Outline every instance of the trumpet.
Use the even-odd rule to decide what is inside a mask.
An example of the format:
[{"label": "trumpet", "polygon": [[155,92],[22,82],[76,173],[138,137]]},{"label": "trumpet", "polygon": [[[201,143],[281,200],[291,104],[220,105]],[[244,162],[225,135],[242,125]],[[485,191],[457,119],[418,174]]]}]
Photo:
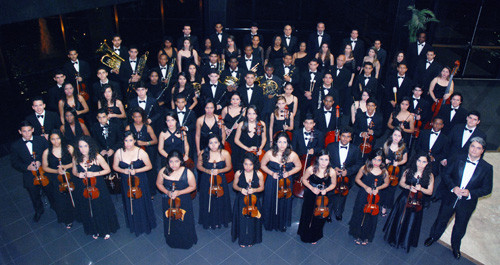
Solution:
[{"label": "trumpet", "polygon": [[256,73],[257,72],[257,68],[260,63],[258,63],[250,69],[250,71]]},{"label": "trumpet", "polygon": [[100,61],[105,65],[115,70],[119,70],[121,63],[125,60],[121,57],[115,52],[109,46],[106,42],[106,38],[100,45],[101,46],[97,49],[96,53],[100,53],[105,54],[101,57]]}]

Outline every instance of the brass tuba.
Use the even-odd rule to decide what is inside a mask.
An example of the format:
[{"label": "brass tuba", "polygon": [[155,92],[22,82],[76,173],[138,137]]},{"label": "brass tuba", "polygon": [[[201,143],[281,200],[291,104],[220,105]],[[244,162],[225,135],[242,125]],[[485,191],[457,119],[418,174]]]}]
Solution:
[{"label": "brass tuba", "polygon": [[125,60],[117,54],[117,53],[112,50],[106,42],[106,38],[103,43],[101,43],[99,48],[97,49],[96,53],[99,53],[104,54],[101,58],[101,62],[112,69],[119,70],[121,63]]}]

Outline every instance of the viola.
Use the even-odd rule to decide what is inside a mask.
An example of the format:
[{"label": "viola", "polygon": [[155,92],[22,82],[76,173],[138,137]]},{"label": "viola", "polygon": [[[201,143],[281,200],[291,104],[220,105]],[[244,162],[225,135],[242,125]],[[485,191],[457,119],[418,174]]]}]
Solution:
[{"label": "viola", "polygon": [[[44,187],[48,185],[49,184],[49,180],[46,175],[45,177],[45,172],[42,167],[40,167],[36,170],[30,172],[34,175],[33,184],[34,185],[40,185]],[[36,163],[36,154],[33,150],[32,154],[34,163],[35,161]]]},{"label": "viola", "polygon": [[[349,178],[346,176],[342,176],[341,172],[337,178],[337,184],[334,190],[334,193],[337,194],[341,194],[341,196],[347,196],[349,192],[349,188],[348,184],[349,182]],[[341,170],[344,170],[344,163],[341,168]]]},{"label": "viola", "polygon": [[326,134],[325,139],[325,148],[329,144],[334,142],[338,142],[340,138],[340,132],[338,126],[339,122],[340,110],[339,111],[340,107],[338,104],[336,107],[336,128],[334,131],[330,131]]},{"label": "viola", "polygon": [[[72,182],[70,182],[70,176],[69,172],[65,171],[64,174],[59,174],[58,177],[58,181],[60,182],[59,186],[59,190],[61,193],[66,192],[70,192],[74,191],[75,187],[74,183]],[[61,160],[59,157],[59,163],[61,166]]]},{"label": "viola", "polygon": [[398,185],[399,181],[398,175],[399,175],[400,170],[399,166],[389,165],[387,169],[389,174],[389,178],[390,184],[391,186],[395,186]]},{"label": "viola", "polygon": [[[364,137],[364,142],[359,146],[362,153],[362,157],[366,154],[370,153],[372,150],[372,146],[371,144],[373,140],[373,135],[369,135],[366,137]],[[374,124],[373,121],[371,121],[368,127],[369,129],[373,128]]]},{"label": "viola", "polygon": [[256,134],[259,136],[261,136],[263,130],[263,126],[261,121],[258,121],[256,128]]},{"label": "viola", "polygon": [[[165,215],[169,220],[168,230],[168,234],[170,235],[171,219],[183,221],[186,212],[185,210],[180,208],[181,206],[181,199],[178,197],[174,198],[176,199],[169,198],[168,202],[169,208],[165,211]],[[175,183],[172,183],[172,188],[171,192],[175,192]]]},{"label": "viola", "polygon": [[[367,197],[367,204],[365,204],[363,211],[366,214],[370,214],[373,216],[374,216],[378,215],[379,211],[379,206],[377,203],[379,202],[380,198],[379,194],[373,195],[371,192]],[[377,187],[377,180],[375,180],[374,184],[375,185],[371,188],[374,189]]]},{"label": "viola", "polygon": [[[325,195],[318,195],[316,199],[316,207],[314,210],[314,216],[322,218],[327,218],[329,215],[330,214],[328,206],[329,202],[328,197]],[[324,184],[320,185],[318,185],[318,189],[319,187],[322,191],[324,188]]]},{"label": "viola", "polygon": [[[88,101],[90,97],[89,96],[86,89],[86,84],[78,81],[77,79],[76,84],[77,90],[79,95],[80,95],[86,100],[84,101]],[[80,77],[79,73],[77,72],[76,76],[77,78]]]}]

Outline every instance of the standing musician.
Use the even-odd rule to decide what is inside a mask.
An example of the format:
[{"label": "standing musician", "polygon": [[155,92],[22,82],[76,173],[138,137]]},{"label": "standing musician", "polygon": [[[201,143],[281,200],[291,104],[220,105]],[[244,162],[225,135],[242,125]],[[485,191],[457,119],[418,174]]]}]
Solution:
[{"label": "standing musician", "polygon": [[[261,83],[270,80],[274,81],[277,85],[277,90],[278,90],[276,94],[272,94],[270,93],[267,95],[263,95],[262,100],[263,107],[261,111],[262,116],[264,117],[264,121],[269,124],[269,122],[268,118],[273,111],[277,101],[276,96],[281,93],[282,89],[283,81],[280,77],[273,74],[274,72],[274,67],[272,64],[268,63],[265,67],[265,73],[262,79],[261,78]],[[291,112],[294,110],[288,110]]]},{"label": "standing musician", "polygon": [[[193,172],[186,168],[180,152],[174,150],[169,153],[166,166],[160,169],[156,184],[158,189],[163,193],[162,206],[164,229],[164,234],[168,247],[175,248],[188,249],[197,243],[198,239],[196,233],[194,218],[194,211],[190,194],[192,191],[196,190],[196,180]],[[169,216],[165,215],[169,212]]]},{"label": "standing musician", "polygon": [[349,81],[350,83],[352,73],[351,70],[344,66],[346,61],[346,58],[344,54],[340,54],[336,59],[336,64],[332,67],[331,72],[333,80],[333,90],[338,91],[339,95],[337,104],[342,106],[343,112],[348,113],[350,105],[350,96]]},{"label": "standing musician", "polygon": [[38,169],[42,167],[42,155],[44,151],[48,146],[47,140],[44,137],[33,135],[34,129],[30,122],[24,121],[20,124],[18,132],[23,137],[14,142],[11,146],[11,150],[12,152],[10,158],[12,167],[23,174],[23,185],[29,194],[35,213],[33,218],[34,222],[38,222],[44,212],[44,208],[41,196],[41,190],[43,187],[49,197],[53,193],[49,190],[52,189],[52,185],[48,185],[44,186],[38,183],[35,185],[33,172],[38,171]]},{"label": "standing musician", "polygon": [[363,65],[363,74],[360,74],[357,78],[351,89],[351,93],[355,100],[360,100],[363,91],[367,91],[369,93],[370,97],[376,99],[382,95],[378,95],[378,79],[372,76],[372,72],[375,68],[371,62],[365,62]]},{"label": "standing musician", "polygon": [[116,123],[120,128],[123,128],[123,125],[127,116],[125,112],[125,108],[123,103],[118,97],[118,93],[115,88],[109,85],[105,85],[104,88],[103,94],[98,103],[98,109],[104,108],[107,111],[110,122]]},{"label": "standing musician", "polygon": [[78,213],[77,214],[82,222],[85,234],[90,235],[95,239],[102,237],[106,240],[110,238],[110,234],[116,232],[120,227],[118,221],[114,205],[104,181],[104,176],[107,176],[111,171],[109,166],[100,154],[97,146],[93,139],[89,136],[82,136],[78,142],[78,148],[75,148],[75,153],[73,163],[72,174],[81,179],[75,181],[76,198],[79,202]]},{"label": "standing musician", "polygon": [[292,112],[294,116],[296,116],[298,111],[298,99],[294,94],[294,87],[292,83],[286,82],[285,83],[283,89],[284,94],[281,94],[285,99],[288,110]]},{"label": "standing musician", "polygon": [[[195,111],[187,108],[186,106],[187,102],[186,98],[179,94],[175,100],[175,105],[176,107],[174,111],[176,112],[179,123],[180,130],[184,131],[187,136],[188,143],[195,143],[196,123],[196,115]],[[189,157],[196,157],[195,153],[196,149],[194,148],[190,148]]]},{"label": "standing musician", "polygon": [[[172,65],[172,60],[174,59],[168,57],[167,54],[160,54],[158,62],[158,66],[152,69],[152,71],[158,72],[160,81],[166,86],[169,81],[170,83],[168,88],[167,86],[167,89],[172,87],[174,83],[173,80],[177,80],[177,77],[178,71],[175,71],[176,65]],[[171,80],[167,79],[169,71],[172,71],[172,75],[170,79]]]},{"label": "standing musician", "polygon": [[330,45],[331,39],[330,35],[327,33],[325,33],[325,23],[321,22],[317,22],[316,32],[312,32],[309,36],[307,46],[309,55],[310,54],[316,54],[319,50],[322,44],[325,43],[329,45]]},{"label": "standing musician", "polygon": [[53,193],[51,195],[54,199],[54,203],[51,205],[56,213],[57,217],[57,222],[65,224],[67,229],[71,228],[75,219],[76,212],[75,207],[78,206],[75,202],[76,193],[74,184],[75,178],[74,176],[70,174],[72,166],[72,160],[74,149],[73,147],[65,142],[61,132],[58,130],[53,130],[50,134],[50,146],[43,152],[42,161],[43,169],[49,179],[49,184],[53,187],[49,190]]},{"label": "standing musician", "polygon": [[[261,193],[264,189],[264,178],[263,174],[259,169],[259,164],[258,157],[251,153],[246,153],[243,158],[243,169],[236,172],[233,184],[233,189],[238,192],[233,207],[233,215],[231,231],[231,236],[233,243],[238,238],[238,243],[242,248],[249,247],[262,242],[262,217],[260,212],[262,209],[262,205],[259,199]],[[255,205],[256,209],[250,207]]]},{"label": "standing musician", "polygon": [[280,132],[275,138],[271,150],[266,153],[262,159],[262,170],[268,175],[265,182],[265,188],[263,200],[263,207],[262,214],[264,221],[264,228],[269,231],[273,230],[285,232],[287,228],[291,226],[292,204],[291,177],[300,171],[302,166],[298,156],[291,148],[290,141],[286,133]]},{"label": "standing musician", "polygon": [[324,98],[325,99],[327,95],[331,95],[333,98],[334,102],[341,102],[339,101],[340,95],[339,97],[339,92],[333,85],[333,78],[331,73],[329,72],[325,72],[327,73],[324,73],[322,81],[323,81],[321,86],[313,94],[312,98],[312,102],[313,108],[312,107],[311,111],[313,114],[316,110],[321,109]]},{"label": "standing musician", "polygon": [[82,135],[86,135],[90,136],[90,132],[84,122],[77,118],[76,111],[73,109],[66,109],[64,113],[64,118],[65,123],[59,128],[66,142],[71,145],[76,146],[77,141]]},{"label": "standing musician", "polygon": [[407,61],[409,62],[409,67],[412,74],[416,71],[415,69],[417,65],[420,61],[424,61],[426,60],[426,56],[428,51],[433,50],[433,47],[428,43],[426,43],[426,33],[424,32],[420,32],[417,36],[417,41],[410,44],[408,48],[407,57],[408,57]]},{"label": "standing musician", "polygon": [[83,84],[89,83],[90,73],[90,68],[89,64],[85,61],[78,59],[78,53],[76,49],[70,48],[67,55],[70,60],[63,64],[63,70],[65,75],[68,79],[67,81],[71,83],[75,88],[77,82],[80,84],[85,83]]},{"label": "standing musician", "polygon": [[64,87],[64,94],[58,103],[59,113],[62,125],[64,122],[64,115],[66,109],[74,109],[76,112],[77,118],[81,118],[84,119],[85,114],[89,112],[89,108],[83,96],[79,95],[77,91],[71,83],[65,83],[63,87]]},{"label": "standing musician", "polygon": [[234,140],[235,144],[238,148],[233,149],[233,154],[235,154],[235,159],[233,162],[233,168],[236,170],[240,170],[242,167],[244,153],[251,152],[255,154],[260,158],[264,152],[264,148],[267,141],[266,126],[265,122],[261,120],[259,116],[257,107],[251,104],[246,111],[246,115],[242,121],[238,123],[236,132]]},{"label": "standing musician", "polygon": [[66,77],[63,70],[59,69],[54,72],[53,80],[57,83],[56,84],[48,89],[47,97],[45,102],[47,103],[47,108],[48,110],[56,112],[58,109],[58,102],[60,98],[64,95],[64,90],[63,86],[65,82]]},{"label": "standing musician", "polygon": [[182,159],[185,163],[189,158],[189,153],[190,147],[186,133],[183,129],[182,131],[178,120],[178,116],[172,111],[167,111],[165,117],[165,121],[166,125],[161,133],[160,133],[158,141],[158,151],[162,157],[162,165],[165,165],[168,158],[168,154],[172,151],[175,150],[183,155]]},{"label": "standing musician", "polygon": [[487,143],[480,137],[473,137],[469,142],[468,154],[461,154],[453,163],[448,166],[443,178],[447,191],[444,195],[437,218],[432,227],[429,236],[425,242],[425,246],[429,246],[439,239],[445,230],[451,217],[455,214],[455,224],[452,231],[451,240],[451,245],[454,257],[458,260],[461,256],[460,250],[461,240],[465,234],[467,226],[471,216],[475,209],[479,198],[490,194],[492,190],[493,180],[493,167],[482,158]]},{"label": "standing musician", "polygon": [[365,49],[365,45],[363,40],[359,39],[359,30],[355,28],[353,29],[352,29],[350,33],[350,37],[343,40],[341,46],[343,49],[346,45],[350,45],[352,50],[356,64],[356,70],[359,71],[361,67],[366,50]]},{"label": "standing musician", "polygon": [[210,79],[209,76],[212,71],[216,71],[218,74],[218,71],[221,66],[219,62],[219,58],[217,53],[214,49],[209,53],[208,58],[208,62],[204,65],[202,65],[200,71],[203,79],[206,81]]},{"label": "standing musician", "polygon": [[390,105],[385,105],[384,110],[384,117],[388,117],[389,115],[405,97],[410,97],[413,89],[414,89],[414,84],[411,78],[406,74],[408,69],[405,61],[398,64],[397,69],[398,73],[395,75],[389,75],[386,81],[385,86],[385,102],[389,102],[391,107],[387,108]]},{"label": "standing musician", "polygon": [[[429,102],[422,96],[423,93],[422,88],[418,87],[414,87],[412,93],[413,93],[411,98],[410,99],[410,105],[408,110],[412,113],[414,114],[414,120],[418,122],[419,121],[421,121],[421,125],[420,129],[423,129],[425,124],[431,120],[432,113],[431,112],[431,106]],[[445,106],[441,107],[444,108]]]},{"label": "standing musician", "polygon": [[223,27],[222,23],[218,22],[215,25],[215,32],[210,35],[210,38],[212,45],[213,50],[217,52],[218,55],[222,54],[224,48],[227,47],[227,40],[229,35],[225,32],[223,31],[224,27]]},{"label": "standing musician", "polygon": [[258,34],[258,25],[256,22],[252,22],[251,26],[250,27],[250,32],[245,34],[243,38],[243,45],[251,45],[251,42],[254,36],[259,36],[259,37],[262,41],[262,36],[259,32]]},{"label": "standing musician", "polygon": [[[301,158],[308,154],[309,156],[309,163],[311,158],[320,152],[324,147],[324,132],[316,129],[315,128],[316,123],[312,114],[307,114],[305,119],[303,123],[303,127],[298,129],[293,132],[292,141],[292,148],[297,154]],[[304,165],[302,166],[306,167],[309,165]]]},{"label": "standing musician", "polygon": [[188,77],[186,73],[182,72],[178,76],[177,83],[172,87],[170,95],[168,97],[168,101],[172,104],[167,109],[175,109],[175,106],[174,102],[176,98],[180,96],[184,97],[187,101],[187,107],[192,110],[197,106],[198,102],[198,95],[196,91],[192,85],[187,79]]},{"label": "standing musician", "polygon": [[[283,96],[279,96],[276,103],[275,112],[271,113],[269,126],[269,139],[273,139],[275,134],[281,131],[284,131],[291,135],[294,129],[294,118],[293,114],[290,110],[286,109],[286,101]],[[275,143],[271,143],[272,146]]]},{"label": "standing musician", "polygon": [[245,82],[241,82],[240,86],[237,90],[239,93],[244,106],[256,105],[259,110],[262,110],[264,106],[264,102],[265,102],[262,88],[254,84],[255,83],[256,75],[254,72],[250,71],[245,74]]},{"label": "standing musician", "polygon": [[112,161],[112,157],[115,153],[115,151],[119,149],[123,142],[122,141],[123,133],[119,126],[115,123],[110,123],[108,117],[106,109],[100,109],[97,113],[97,118],[98,122],[93,125],[91,129],[91,134],[95,140],[97,145],[98,151],[101,156]]},{"label": "standing musician", "polygon": [[283,41],[283,45],[290,54],[291,54],[295,53],[298,49],[298,39],[296,36],[292,35],[292,26],[288,24],[289,25],[285,25],[283,29],[283,35],[281,35],[281,37]]},{"label": "standing musician", "polygon": [[139,60],[138,55],[138,47],[131,45],[128,51],[129,58],[125,62],[121,63],[119,71],[119,75],[121,82],[121,88],[125,91],[122,91],[122,95],[127,96],[127,90],[130,83],[136,83],[141,81],[141,77],[138,73]]},{"label": "standing musician", "polygon": [[387,171],[384,164],[385,157],[382,149],[377,149],[370,153],[363,167],[361,167],[356,176],[355,181],[361,188],[359,190],[355,202],[351,219],[349,222],[349,234],[353,236],[356,244],[366,246],[369,242],[373,241],[376,230],[379,208],[376,197],[380,196],[379,192],[384,189],[389,185],[389,180]]},{"label": "standing musician", "polygon": [[254,71],[257,75],[261,75],[263,72],[263,60],[262,58],[258,56],[254,56],[253,53],[254,51],[251,45],[247,45],[244,49],[244,56],[238,58],[239,60],[239,64],[242,68],[243,77],[247,75],[245,74],[255,68],[255,71]]},{"label": "standing musician", "polygon": [[183,43],[185,39],[189,39],[193,47],[196,51],[199,51],[199,41],[197,36],[190,33],[192,33],[192,29],[190,24],[184,24],[183,27],[182,31],[183,35],[177,39],[176,47],[180,50],[183,47]]},{"label": "standing musician", "polygon": [[[361,153],[358,147],[351,144],[353,133],[351,128],[345,127],[340,130],[340,141],[331,143],[326,147],[330,156],[330,162],[336,173],[337,177],[343,177],[342,182],[337,181],[337,185],[345,184],[350,191],[353,181],[363,163],[361,156]],[[347,194],[342,194],[341,189],[340,192],[335,193],[332,197],[331,208],[334,212],[336,220],[341,221],[343,216]],[[346,179],[348,183],[345,183]]]},{"label": "standing musician", "polygon": [[[228,142],[231,148],[229,149],[233,163],[236,162],[237,152],[232,152],[232,150],[237,150],[237,146],[236,146],[234,141],[238,126],[239,122],[243,121],[246,110],[246,108],[242,107],[241,98],[238,92],[235,92],[230,98],[230,102],[227,106],[223,108],[221,115],[223,119],[225,127],[226,133],[226,142]],[[235,166],[232,167],[235,168]]]},{"label": "standing musician", "polygon": [[119,83],[108,79],[108,72],[106,67],[103,66],[97,69],[97,76],[99,80],[92,85],[92,91],[91,96],[92,100],[92,104],[94,108],[98,106],[97,105],[100,99],[104,97],[104,93],[107,86],[108,85],[112,87],[116,94],[116,98],[122,100],[123,98],[121,92],[121,88]]},{"label": "standing musician", "polygon": [[208,146],[202,151],[198,157],[197,169],[201,172],[199,183],[200,183],[199,193],[199,219],[198,223],[202,225],[204,229],[214,229],[228,226],[232,219],[231,206],[228,184],[224,173],[228,173],[232,169],[231,157],[228,151],[224,150],[220,139],[217,134],[211,134],[208,138]]},{"label": "standing musician", "polygon": [[122,195],[124,212],[127,226],[131,233],[135,233],[136,237],[140,236],[143,233],[149,234],[156,226],[156,215],[154,214],[153,205],[151,199],[149,179],[146,173],[152,169],[152,165],[148,155],[144,150],[136,146],[137,139],[135,134],[131,131],[125,131],[123,139],[124,147],[117,150],[113,163],[113,169],[120,174],[122,187]]},{"label": "standing musician", "polygon": [[307,168],[304,175],[302,177],[302,182],[307,189],[305,189],[299,225],[297,234],[299,234],[302,242],[309,243],[315,245],[323,236],[323,228],[326,221],[331,219],[328,207],[328,196],[335,187],[337,183],[336,172],[332,167],[330,161],[330,157],[328,153],[324,148],[318,152],[318,156],[314,164]]},{"label": "standing musician", "polygon": [[[299,76],[300,74],[296,66],[292,65],[292,59],[293,61],[292,54],[290,53],[286,53],[283,57],[283,64],[276,65],[274,70],[274,74],[285,82],[293,84],[295,86],[299,84]],[[281,87],[284,83],[279,83],[277,84]]]},{"label": "standing musician", "polygon": [[315,111],[314,115],[314,119],[316,124],[315,128],[324,133],[330,132],[335,130],[341,123],[340,116],[338,120],[336,116],[336,110],[332,107],[336,104],[332,95],[326,95],[323,100],[323,108]]},{"label": "standing musician", "polygon": [[47,141],[49,134],[53,129],[57,129],[61,126],[60,119],[56,113],[51,111],[45,110],[46,106],[45,102],[42,97],[34,97],[32,100],[32,109],[35,111],[24,119],[29,122],[33,125],[34,130],[33,135],[44,136]]},{"label": "standing musician", "polygon": [[464,124],[459,124],[455,125],[448,135],[450,142],[449,149],[450,159],[453,159],[453,157],[458,155],[467,153],[469,149],[470,142],[469,140],[475,137],[479,137],[486,141],[486,134],[477,127],[480,123],[481,114],[477,111],[473,110],[468,113],[466,119],[468,121]]},{"label": "standing musician", "polygon": [[226,135],[225,131],[225,127],[223,123],[222,117],[214,113],[215,109],[215,103],[210,99],[205,102],[205,114],[199,117],[196,122],[196,130],[195,141],[197,154],[198,158],[201,153],[201,151],[207,147],[209,142],[209,138],[211,134],[219,135],[219,139],[221,139],[223,144],[225,143]]},{"label": "standing musician", "polygon": [[219,82],[219,72],[215,69],[211,69],[211,70],[208,76],[209,82],[202,85],[201,89],[200,98],[201,102],[207,102],[207,100],[212,100],[215,104],[216,108],[215,113],[220,114],[223,108],[226,104],[227,93],[227,88],[224,84]]},{"label": "standing musician", "polygon": [[435,61],[436,54],[435,54],[434,50],[428,50],[426,54],[426,60],[421,60],[417,63],[414,71],[413,80],[416,82],[417,86],[421,87],[424,92],[424,95],[429,95],[429,89],[431,82],[434,78],[440,74],[440,71],[444,68],[439,63]]},{"label": "standing musician", "polygon": [[[221,82],[225,82],[226,79],[230,76],[238,80],[238,82],[241,82],[243,77],[244,77],[243,72],[244,74],[245,70],[239,66],[238,58],[236,57],[229,57],[228,60],[229,67],[224,70],[221,74],[220,79]],[[238,84],[234,84],[234,86],[227,86],[228,94],[228,98],[237,90],[238,86]]]},{"label": "standing musician", "polygon": [[148,89],[143,86],[138,86],[136,89],[137,97],[134,98],[128,101],[128,110],[130,110],[138,107],[144,110],[146,114],[146,119],[148,124],[152,126],[156,134],[163,128],[161,124],[162,115],[162,111],[160,108],[156,99],[147,95]]},{"label": "standing musician", "polygon": [[318,70],[319,63],[317,59],[311,59],[308,64],[308,68],[306,72],[304,72],[300,78],[301,85],[300,85],[296,95],[304,100],[300,102],[301,121],[303,121],[306,113],[314,110],[317,106],[313,100],[313,94],[318,90],[321,85],[322,75]]},{"label": "standing musician", "polygon": [[448,136],[453,127],[457,124],[465,123],[468,111],[462,107],[463,97],[460,93],[456,92],[450,96],[451,100],[451,104],[442,106],[439,111],[438,116],[442,117],[444,122],[443,133]]},{"label": "standing musician", "polygon": [[372,144],[374,146],[378,138],[382,136],[385,127],[383,123],[383,118],[381,114],[376,111],[377,107],[376,99],[370,98],[366,102],[367,107],[367,111],[363,113],[358,112],[356,115],[356,119],[354,125],[355,139],[354,143],[358,144],[362,143],[365,137],[373,136],[374,138]]}]

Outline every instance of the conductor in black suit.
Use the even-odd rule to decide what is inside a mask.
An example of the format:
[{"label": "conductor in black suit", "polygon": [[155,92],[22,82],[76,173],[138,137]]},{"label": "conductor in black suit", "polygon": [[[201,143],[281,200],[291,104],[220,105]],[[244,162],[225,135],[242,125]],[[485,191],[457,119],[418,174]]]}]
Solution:
[{"label": "conductor in black suit", "polygon": [[299,157],[309,154],[308,165],[303,165],[303,168],[307,168],[310,164],[311,160],[310,159],[321,151],[324,147],[324,134],[322,131],[315,129],[315,122],[313,114],[307,114],[305,119],[303,123],[303,127],[297,129],[293,132],[292,141],[292,146],[293,150],[297,153]]},{"label": "conductor in black suit", "polygon": [[55,129],[59,129],[61,123],[59,115],[56,113],[51,111],[45,110],[46,105],[45,104],[42,97],[36,97],[32,99],[32,108],[34,112],[26,117],[26,120],[33,126],[34,130],[33,135],[39,136],[43,136],[47,141],[49,135],[51,131]]},{"label": "conductor in black suit", "polygon": [[78,53],[76,49],[68,49],[68,57],[70,60],[65,63],[63,67],[63,72],[64,70],[67,80],[65,81],[72,83],[75,88],[76,86],[76,82],[87,84],[89,84],[90,72],[90,67],[88,63],[82,60],[78,59]]},{"label": "conductor in black suit", "polygon": [[316,54],[319,50],[322,44],[326,43],[329,47],[331,42],[331,38],[329,34],[325,33],[325,24],[322,22],[318,22],[317,25],[316,32],[311,33],[308,39],[308,43],[307,47],[309,51],[310,54]]},{"label": "conductor in black suit", "polygon": [[222,54],[223,50],[227,45],[227,39],[229,35],[223,31],[223,27],[222,23],[216,23],[215,26],[215,32],[210,35],[210,39],[212,44],[212,49],[217,52],[218,56]]},{"label": "conductor in black suit", "polygon": [[215,113],[220,115],[222,108],[226,105],[227,97],[227,93],[228,93],[226,85],[218,81],[219,77],[218,71],[213,68],[208,76],[210,81],[202,85],[200,94],[201,102],[206,103],[209,99],[213,101],[216,106]]},{"label": "conductor in black suit", "polygon": [[254,85],[256,77],[255,73],[251,72],[247,72],[245,78],[245,82],[241,82],[240,86],[237,90],[241,97],[242,104],[245,106],[255,105],[260,111],[263,107],[264,101],[263,89],[255,84]]},{"label": "conductor in black suit", "polygon": [[352,31],[351,29],[350,37],[343,40],[342,43],[340,53],[344,53],[344,48],[347,44],[351,45],[353,54],[355,59],[357,70],[359,71],[362,65],[364,56],[365,56],[366,52],[364,41],[358,38],[359,36],[359,32],[357,29],[353,29]]},{"label": "conductor in black suit", "polygon": [[[432,227],[429,237],[425,242],[425,246],[429,246],[439,239],[445,230],[451,218],[455,213],[455,223],[452,231],[451,240],[451,245],[454,257],[459,260],[461,256],[460,250],[461,240],[465,234],[468,223],[476,207],[479,198],[487,195],[492,192],[493,178],[493,167],[482,158],[486,145],[485,140],[480,137],[474,137],[469,141],[467,154],[463,154],[448,167],[443,178],[447,191],[444,195],[437,218]],[[484,229],[489,229],[485,226]]]},{"label": "conductor in black suit", "polygon": [[415,68],[417,64],[419,61],[423,61],[426,59],[426,55],[429,50],[433,50],[433,47],[428,43],[426,43],[426,33],[422,32],[418,34],[417,42],[411,43],[409,44],[408,49],[408,58],[410,73],[414,73],[415,72]]},{"label": "conductor in black suit", "polygon": [[365,137],[372,135],[374,139],[373,138],[372,146],[375,146],[377,139],[381,137],[384,132],[385,126],[382,115],[377,111],[376,112],[377,106],[376,100],[370,97],[366,102],[367,108],[367,112],[357,112],[355,122],[354,124],[355,144],[361,144]]},{"label": "conductor in black suit", "polygon": [[462,154],[466,154],[469,149],[470,142],[469,140],[475,137],[479,137],[486,141],[486,134],[479,129],[478,126],[480,122],[480,113],[474,110],[469,112],[466,119],[468,121],[464,124],[458,124],[453,127],[448,136],[450,140],[450,143],[448,147],[450,155],[450,159],[454,159],[452,156],[456,156]]},{"label": "conductor in black suit", "polygon": [[315,128],[325,133],[325,134],[336,129],[340,126],[341,120],[340,122],[340,117],[337,120],[336,113],[336,109],[332,106],[336,105],[334,99],[332,95],[326,95],[323,100],[323,106],[319,109],[314,112],[314,117],[316,124]]},{"label": "conductor in black suit", "polygon": [[448,135],[453,127],[457,124],[466,122],[466,118],[468,111],[461,106],[463,102],[463,97],[460,93],[456,92],[451,95],[450,98],[451,104],[447,105],[442,105],[440,110],[438,116],[442,117],[444,122],[443,132]]},{"label": "conductor in black suit", "polygon": [[283,45],[290,54],[291,54],[295,53],[298,49],[298,39],[296,36],[292,35],[292,32],[293,30],[291,25],[285,25],[283,31],[283,35],[281,36],[283,41],[282,40]]},{"label": "conductor in black suit", "polygon": [[183,48],[183,44],[185,39],[189,39],[191,43],[191,44],[196,51],[199,51],[199,41],[197,36],[191,34],[192,32],[192,30],[191,25],[187,24],[184,24],[182,32],[183,32],[183,35],[177,39],[177,47],[179,50]]},{"label": "conductor in black suit", "polygon": [[424,95],[427,95],[431,81],[437,76],[438,76],[443,68],[441,64],[437,63],[435,59],[436,55],[433,50],[428,50],[426,56],[426,60],[421,60],[417,62],[416,67],[413,78],[417,85],[421,87],[424,91]]},{"label": "conductor in black suit", "polygon": [[[350,144],[353,134],[352,129],[348,128],[342,128],[340,131],[340,141],[338,142],[331,143],[326,147],[330,156],[330,161],[337,174],[337,177],[347,177],[350,181],[346,184],[350,189],[357,173],[363,164],[363,162],[359,148],[355,145]],[[334,211],[336,219],[341,222],[347,196],[343,196],[339,193],[333,195],[332,203],[330,208]],[[340,186],[340,183],[336,184]]]},{"label": "conductor in black suit", "polygon": [[[35,213],[33,220],[37,223],[44,211],[44,207],[41,198],[41,193],[42,185],[34,185],[34,177],[31,171],[38,170],[42,165],[42,155],[44,150],[48,147],[48,143],[44,137],[33,135],[33,127],[30,122],[24,121],[20,124],[18,133],[23,137],[15,141],[11,146],[11,153],[10,158],[12,167],[23,174],[23,186],[28,191]],[[50,189],[53,185],[48,185],[42,188],[45,189]],[[49,195],[53,192],[45,192]],[[52,203],[52,199],[48,201]]]}]

